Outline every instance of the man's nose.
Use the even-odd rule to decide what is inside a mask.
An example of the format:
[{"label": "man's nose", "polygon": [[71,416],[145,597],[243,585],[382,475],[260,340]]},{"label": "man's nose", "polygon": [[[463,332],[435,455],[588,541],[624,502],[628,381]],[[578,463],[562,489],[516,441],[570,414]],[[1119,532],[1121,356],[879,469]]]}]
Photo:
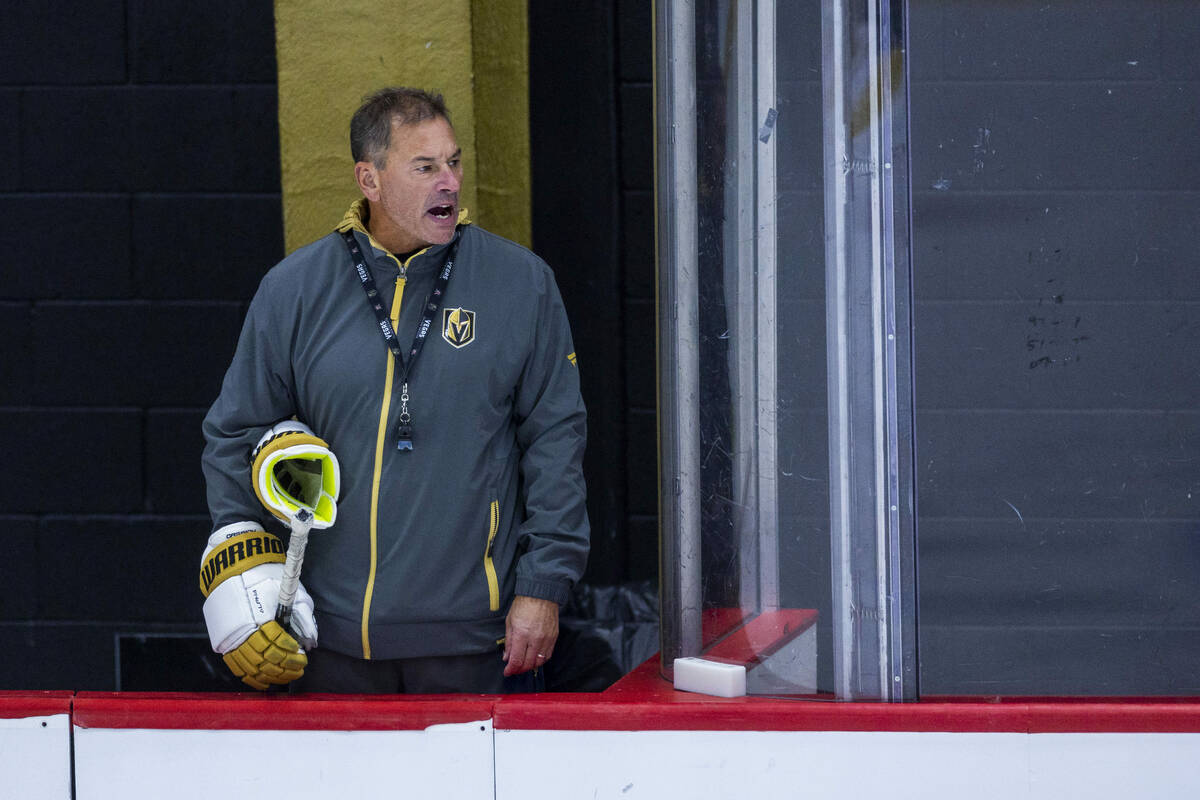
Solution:
[{"label": "man's nose", "polygon": [[439,191],[456,192],[459,190],[461,183],[461,177],[453,167],[447,165],[442,168],[439,176],[439,180],[437,188]]}]

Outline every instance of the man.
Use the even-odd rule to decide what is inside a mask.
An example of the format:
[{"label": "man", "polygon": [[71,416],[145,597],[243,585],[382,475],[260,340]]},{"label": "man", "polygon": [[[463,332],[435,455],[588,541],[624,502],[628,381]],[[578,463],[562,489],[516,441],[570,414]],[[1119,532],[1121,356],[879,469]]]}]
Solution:
[{"label": "man", "polygon": [[[460,204],[461,153],[442,98],[416,90],[393,87],[368,96],[350,122],[355,177],[362,194],[333,233],[291,254],[265,276],[248,312],[237,350],[219,395],[204,421],[206,444],[203,462],[214,529],[205,558],[236,536],[256,536],[269,517],[253,491],[248,454],[276,423],[293,418],[336,455],[342,475],[335,525],[309,538],[296,628],[306,648],[270,624],[279,564],[225,559],[225,573],[236,572],[233,611],[217,612],[211,592],[205,610],[213,645],[251,686],[284,683],[304,673],[293,687],[313,692],[502,692],[507,677],[538,670],[553,656],[559,609],[584,568],[589,539],[581,468],[586,422],[569,328],[551,270],[528,250],[472,225]],[[223,619],[220,613],[246,615],[243,604],[253,607],[252,621]],[[315,606],[315,624],[306,621],[309,605]]]}]

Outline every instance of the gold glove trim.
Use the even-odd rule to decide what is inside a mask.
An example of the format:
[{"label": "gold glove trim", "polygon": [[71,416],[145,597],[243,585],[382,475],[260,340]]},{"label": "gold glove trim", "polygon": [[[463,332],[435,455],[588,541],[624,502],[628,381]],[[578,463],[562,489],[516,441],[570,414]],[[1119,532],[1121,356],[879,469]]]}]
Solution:
[{"label": "gold glove trim", "polygon": [[284,563],[286,559],[284,544],[280,538],[264,531],[250,531],[230,538],[210,552],[201,569],[199,577],[199,587],[205,598],[222,582],[232,576],[240,574],[255,566],[267,563]]},{"label": "gold glove trim", "polygon": [[286,684],[302,676],[307,663],[307,657],[294,638],[287,633],[276,621],[272,620],[264,624],[236,649],[224,655],[223,659],[233,674],[255,689],[266,690],[269,686]]}]

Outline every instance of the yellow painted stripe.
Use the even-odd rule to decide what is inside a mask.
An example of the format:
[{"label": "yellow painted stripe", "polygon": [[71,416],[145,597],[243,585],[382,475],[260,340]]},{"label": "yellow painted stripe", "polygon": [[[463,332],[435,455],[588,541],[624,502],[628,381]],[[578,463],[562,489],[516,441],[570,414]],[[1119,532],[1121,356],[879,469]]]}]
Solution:
[{"label": "yellow painted stripe", "polygon": [[[464,173],[473,177],[460,188],[459,205],[475,209],[479,189],[475,97],[502,79],[508,89],[503,96],[525,100],[528,68],[523,65],[513,78],[506,72],[488,80],[485,86],[475,90],[473,76],[492,67],[488,64],[476,66],[472,50],[472,0],[452,0],[433,11],[414,0],[350,0],[334,3],[323,0],[277,0],[274,4],[279,107],[280,155],[286,248],[289,252],[328,233],[329,221],[337,219],[350,201],[360,195],[352,178],[353,163],[347,142],[348,122],[364,94],[378,87],[398,85],[434,88],[444,92],[463,153]],[[524,135],[523,169],[528,170],[528,112],[512,107],[488,125],[493,138],[525,113],[523,127],[507,134],[501,141]],[[510,40],[497,54],[527,62],[527,48]],[[529,191],[518,197],[507,190],[493,202],[529,206]],[[488,158],[515,160],[518,152],[505,150]],[[380,16],[406,22],[402,25],[379,25]],[[508,190],[509,186],[487,176],[487,185]],[[524,33],[525,11],[516,20]]]},{"label": "yellow painted stripe", "polygon": [[[369,637],[369,617],[377,568],[378,548],[378,508],[382,466],[395,367],[394,355],[389,348],[387,355],[387,363],[384,390],[378,427],[372,483],[370,511],[370,562],[367,584],[363,604],[361,631],[363,658],[369,660],[371,656]],[[390,317],[393,329],[397,328],[402,298],[406,281],[404,277],[397,277]]]},{"label": "yellow painted stripe", "polygon": [[499,500],[492,500],[490,508],[489,530],[485,552],[484,563],[489,592],[489,610],[494,611],[499,611],[500,601],[498,580],[491,552],[494,540],[498,532],[499,520]]}]

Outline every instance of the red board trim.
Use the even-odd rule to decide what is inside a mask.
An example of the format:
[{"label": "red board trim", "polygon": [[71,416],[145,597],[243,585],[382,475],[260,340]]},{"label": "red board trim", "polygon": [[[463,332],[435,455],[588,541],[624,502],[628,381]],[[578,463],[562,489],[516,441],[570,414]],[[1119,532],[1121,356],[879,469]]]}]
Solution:
[{"label": "red board trim", "polygon": [[1200,706],[1157,704],[1054,704],[878,704],[740,699],[729,701],[712,699],[691,703],[670,704],[627,702],[599,703],[558,699],[550,703],[506,698],[498,703],[492,725],[498,730],[595,730],[628,731],[673,730],[706,731],[807,731],[1076,733],[1149,732],[1169,733],[1200,732]]},{"label": "red board trim", "polygon": [[[791,699],[752,697],[725,699],[678,691],[658,675],[657,659],[652,659],[603,693],[496,696],[479,695],[393,696],[125,693],[80,693],[74,698],[73,723],[82,728],[125,729],[381,731],[422,730],[433,725],[490,721],[496,730],[718,731],[816,731],[1082,733],[1200,733],[1200,699],[1059,699],[997,698],[945,699],[904,704],[846,703],[817,698]],[[64,713],[72,707],[70,693],[0,693],[0,718]]]},{"label": "red board trim", "polygon": [[312,730],[367,731],[422,730],[434,725],[487,721],[492,717],[495,698],[488,696],[371,696],[317,695],[293,697],[284,694],[252,695],[80,693],[75,700],[74,724],[80,728],[195,730]]},{"label": "red board trim", "polygon": [[32,717],[51,716],[70,713],[74,694],[68,691],[44,692],[0,691],[0,719],[23,719]]}]

